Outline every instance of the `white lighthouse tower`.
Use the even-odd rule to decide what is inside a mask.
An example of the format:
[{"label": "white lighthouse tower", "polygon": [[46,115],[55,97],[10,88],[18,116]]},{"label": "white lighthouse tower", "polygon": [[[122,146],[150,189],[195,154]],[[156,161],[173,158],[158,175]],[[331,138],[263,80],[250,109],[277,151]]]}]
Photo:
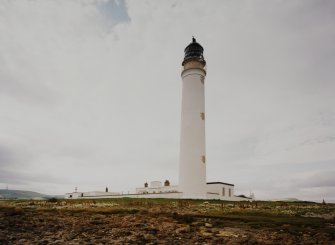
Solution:
[{"label": "white lighthouse tower", "polygon": [[206,72],[205,68],[206,64],[203,55],[203,47],[193,38],[191,43],[185,48],[185,56],[182,63],[183,67],[183,70],[181,74],[182,80],[182,99],[181,122],[180,155],[179,184],[179,191],[183,193],[183,198],[197,198],[202,199],[206,198],[206,165],[205,142],[205,106],[204,83]]},{"label": "white lighthouse tower", "polygon": [[66,193],[65,199],[98,198],[118,198],[122,197],[139,198],[168,198],[183,199],[187,198],[196,199],[211,199],[237,201],[249,201],[254,199],[254,196],[248,197],[234,196],[234,184],[216,181],[214,182],[206,182],[206,167],[205,132],[205,90],[206,62],[203,56],[203,47],[193,38],[191,43],[185,48],[185,55],[182,63],[183,69],[181,74],[182,80],[182,99],[181,122],[180,155],[179,185],[171,185],[169,180],[165,180],[163,186],[162,182],[157,180],[144,183],[144,186],[136,188],[135,193],[122,194],[115,192],[103,192],[99,191]]}]

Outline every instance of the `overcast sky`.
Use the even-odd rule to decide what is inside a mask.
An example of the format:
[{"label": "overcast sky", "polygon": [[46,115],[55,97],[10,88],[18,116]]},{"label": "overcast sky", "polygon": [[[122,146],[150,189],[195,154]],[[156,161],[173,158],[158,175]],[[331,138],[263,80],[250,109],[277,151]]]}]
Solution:
[{"label": "overcast sky", "polygon": [[221,181],[235,184],[235,194],[248,194],[253,191],[259,199],[295,197],[305,200],[335,200],[335,1],[315,0],[279,1],[238,1],[171,1],[73,0],[69,1],[23,0],[0,1],[0,188],[32,190],[50,194],[62,194],[73,191],[76,186],[79,191],[103,190],[107,185],[111,191],[132,191],[146,181],[169,179],[174,184],[178,184],[179,142],[181,102],[181,65],[184,49],[190,42],[193,34],[204,48],[204,54],[207,62],[206,95],[207,181]]}]

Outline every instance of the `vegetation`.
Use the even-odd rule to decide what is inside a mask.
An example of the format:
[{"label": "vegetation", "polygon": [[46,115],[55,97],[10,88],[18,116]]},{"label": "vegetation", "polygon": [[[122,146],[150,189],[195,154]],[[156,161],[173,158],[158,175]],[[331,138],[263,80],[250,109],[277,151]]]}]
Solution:
[{"label": "vegetation", "polygon": [[[99,243],[101,237],[95,234],[96,230],[111,231],[106,235],[108,242],[114,241],[116,237],[120,243],[142,243],[153,242],[157,240],[175,242],[189,241],[189,240],[220,243],[224,241],[229,241],[235,244],[253,241],[257,244],[268,243],[280,244],[284,241],[292,244],[301,243],[315,244],[319,243],[333,243],[335,239],[335,204],[321,204],[309,202],[231,202],[215,200],[208,201],[198,200],[152,199],[139,199],[124,198],[120,199],[90,199],[62,200],[52,199],[48,201],[22,200],[0,201],[0,227],[5,227],[0,237],[7,237],[0,243],[9,244],[15,243],[11,239],[22,237],[21,243],[33,242],[31,234],[40,233],[39,239],[55,239],[54,235],[59,234],[60,244],[70,240],[72,233],[83,235],[78,236],[79,241],[89,236],[92,243]],[[19,230],[15,229],[15,224],[22,228],[26,224],[36,229]],[[6,227],[9,222],[12,227]],[[161,225],[166,228],[160,230]],[[51,228],[49,233],[44,232]],[[87,226],[91,229],[86,231]],[[45,219],[51,221],[46,223]],[[49,228],[51,222],[53,226]]]}]

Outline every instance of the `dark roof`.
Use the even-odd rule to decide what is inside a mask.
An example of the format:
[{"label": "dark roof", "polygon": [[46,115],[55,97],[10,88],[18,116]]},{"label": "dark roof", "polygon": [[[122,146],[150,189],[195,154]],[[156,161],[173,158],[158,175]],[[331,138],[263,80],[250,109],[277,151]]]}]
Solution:
[{"label": "dark roof", "polygon": [[207,182],[207,184],[222,184],[232,186],[234,186],[234,184],[227,183],[221,182]]},{"label": "dark roof", "polygon": [[193,36],[192,41],[184,50],[185,55],[182,64],[183,65],[187,62],[191,60],[196,60],[206,65],[206,61],[204,60],[203,53],[204,50],[202,46],[198,43],[197,43],[195,38]]}]

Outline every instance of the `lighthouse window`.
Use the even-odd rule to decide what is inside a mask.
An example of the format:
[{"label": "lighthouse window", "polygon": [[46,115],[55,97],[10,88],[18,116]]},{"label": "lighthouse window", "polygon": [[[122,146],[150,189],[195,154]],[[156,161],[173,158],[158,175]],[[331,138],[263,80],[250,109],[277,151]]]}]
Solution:
[{"label": "lighthouse window", "polygon": [[201,76],[200,79],[202,84],[204,84],[204,76]]},{"label": "lighthouse window", "polygon": [[223,186],[222,191],[222,196],[225,196],[225,188]]},{"label": "lighthouse window", "polygon": [[205,116],[204,112],[201,112],[200,115],[201,119],[204,120],[205,120]]},{"label": "lighthouse window", "polygon": [[206,157],[203,155],[201,158],[203,163],[207,162],[206,161]]},{"label": "lighthouse window", "polygon": [[231,197],[231,189],[229,187],[229,197]]}]

